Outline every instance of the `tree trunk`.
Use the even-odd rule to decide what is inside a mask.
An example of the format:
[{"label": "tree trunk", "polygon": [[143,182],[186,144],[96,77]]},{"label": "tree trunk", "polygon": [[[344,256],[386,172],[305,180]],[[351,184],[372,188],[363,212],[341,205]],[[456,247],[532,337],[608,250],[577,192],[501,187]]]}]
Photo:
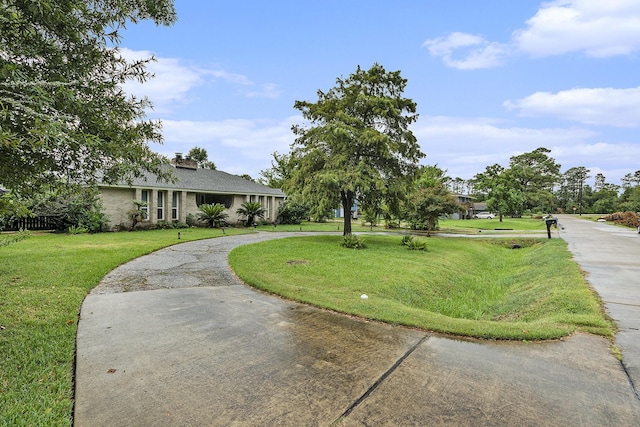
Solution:
[{"label": "tree trunk", "polygon": [[341,190],[341,200],[344,214],[343,215],[343,236],[350,235],[352,234],[351,221],[351,210],[353,203],[354,196],[352,192],[348,191]]}]

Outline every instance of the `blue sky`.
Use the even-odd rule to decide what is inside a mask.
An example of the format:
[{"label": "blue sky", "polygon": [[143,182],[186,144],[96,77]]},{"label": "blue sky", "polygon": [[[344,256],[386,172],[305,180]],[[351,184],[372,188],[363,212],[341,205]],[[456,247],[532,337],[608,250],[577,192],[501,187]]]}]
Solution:
[{"label": "blue sky", "polygon": [[142,85],[127,84],[128,92],[147,97],[155,104],[147,117],[162,120],[165,143],[151,148],[170,157],[196,146],[205,148],[219,169],[236,174],[246,173],[256,178],[261,170],[270,167],[272,152],[288,153],[293,137],[290,126],[303,120],[293,107],[295,100],[317,101],[317,89],[326,91],[335,85],[336,78],[349,76],[358,66],[367,69],[376,62],[408,79],[405,95],[417,102],[419,118],[412,128],[426,157],[421,162],[448,170],[448,176],[468,179],[495,163],[508,166],[509,157],[546,146],[564,171],[575,166],[587,166],[592,177],[601,171],[610,183],[618,183],[622,175],[640,170],[640,0],[570,0],[545,2],[526,0],[400,0],[246,1],[238,2],[175,0],[178,22],[170,27],[157,27],[147,22],[131,25],[123,34],[122,53],[131,59],[155,55],[157,61],[148,67],[156,77]]}]

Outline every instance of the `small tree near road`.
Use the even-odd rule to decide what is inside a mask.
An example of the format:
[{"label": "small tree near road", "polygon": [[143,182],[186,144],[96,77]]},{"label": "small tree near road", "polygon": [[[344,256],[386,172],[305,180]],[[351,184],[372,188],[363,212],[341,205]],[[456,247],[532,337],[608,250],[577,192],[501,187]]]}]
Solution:
[{"label": "small tree near road", "polygon": [[414,229],[426,229],[428,238],[438,225],[438,220],[440,216],[454,213],[460,209],[460,205],[446,188],[443,183],[439,181],[430,186],[419,188],[414,191],[407,202],[408,208],[408,218]]}]

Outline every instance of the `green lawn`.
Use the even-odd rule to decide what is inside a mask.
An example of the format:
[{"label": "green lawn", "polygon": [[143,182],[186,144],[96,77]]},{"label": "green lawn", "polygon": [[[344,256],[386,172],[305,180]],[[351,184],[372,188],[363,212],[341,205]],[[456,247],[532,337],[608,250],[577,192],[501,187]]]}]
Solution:
[{"label": "green lawn", "polygon": [[[313,305],[370,319],[411,326],[444,333],[484,338],[529,340],[558,338],[579,330],[612,337],[614,325],[605,318],[599,298],[589,288],[562,239],[498,239],[428,238],[426,251],[410,251],[400,245],[400,236],[366,236],[367,250],[353,250],[340,247],[341,236],[294,237],[235,248],[230,255],[230,262],[235,272],[247,283],[260,289]],[[513,241],[520,243],[523,249],[510,249]],[[369,295],[367,300],[361,299],[361,294]]]},{"label": "green lawn", "polygon": [[[448,232],[463,233],[476,233],[480,230],[487,231],[503,230],[524,231],[546,231],[546,226],[544,221],[540,219],[520,218],[510,218],[504,217],[502,222],[497,219],[481,219],[463,220],[443,219],[439,220],[440,233],[444,233]],[[313,231],[332,232],[343,231],[343,222],[340,218],[324,222],[319,223],[313,222],[304,222],[299,225],[263,225],[257,227],[257,230],[264,231]],[[404,227],[400,229],[387,229],[383,221],[378,225],[373,227],[368,224],[364,224],[362,220],[352,220],[352,232],[391,231],[400,231],[411,232],[408,228]]]},{"label": "green lawn", "polygon": [[[37,234],[28,239],[0,247],[0,426],[70,426],[72,410],[72,379],[77,323],[80,306],[86,294],[112,269],[125,262],[163,247],[186,241],[221,236],[222,230],[202,229],[181,229],[138,232],[106,233],[91,235]],[[248,232],[240,229],[225,229],[226,235]],[[6,239],[12,235],[3,232],[0,238]],[[182,240],[177,240],[179,230]]]},{"label": "green lawn", "polygon": [[535,231],[546,232],[546,225],[545,221],[541,219],[523,218],[513,218],[503,217],[502,223],[498,218],[490,219],[451,220],[439,220],[440,232],[457,232],[466,231],[476,233],[480,230],[485,231]]},{"label": "green lawn", "polygon": [[[610,336],[613,328],[603,317],[598,300],[587,288],[576,265],[571,262],[564,243],[557,238],[520,250],[505,249],[494,242],[459,239],[430,238],[427,252],[409,251],[398,246],[400,236],[366,236],[370,248],[363,251],[347,250],[339,246],[340,236],[322,236],[318,238],[287,239],[270,242],[266,246],[241,248],[231,253],[235,268],[250,283],[295,299],[362,316],[465,335],[520,339],[550,338],[564,335],[574,330],[583,330]],[[182,229],[84,235],[40,234],[0,247],[0,426],[70,426],[73,403],[72,389],[75,343],[78,315],[84,297],[113,268],[132,259],[176,243],[224,235],[221,230],[201,229]],[[335,232],[342,223],[302,224],[303,231],[312,231],[316,227]],[[226,235],[251,231],[240,229],[226,229]],[[365,231],[369,228],[354,223],[354,231]],[[360,299],[362,292],[371,296],[366,302]]]}]

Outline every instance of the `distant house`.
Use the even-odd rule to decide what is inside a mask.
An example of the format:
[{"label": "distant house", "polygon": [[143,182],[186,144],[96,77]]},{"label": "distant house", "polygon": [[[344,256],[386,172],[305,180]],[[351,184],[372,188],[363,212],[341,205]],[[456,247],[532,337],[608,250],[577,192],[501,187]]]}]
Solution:
[{"label": "distant house", "polygon": [[158,182],[156,175],[148,173],[143,177],[134,179],[131,185],[125,183],[114,185],[99,184],[98,190],[111,229],[121,225],[131,225],[130,211],[134,209],[134,201],[147,202],[143,209],[147,222],[153,224],[163,221],[171,222],[175,221],[186,222],[188,214],[198,215],[200,204],[221,203],[227,208],[228,222],[235,223],[241,220],[236,213],[241,204],[248,201],[260,203],[265,209],[265,221],[276,221],[278,208],[285,201],[285,195],[281,190],[268,187],[222,171],[198,168],[196,162],[188,158],[184,158],[178,153],[170,164],[177,179],[176,183]]},{"label": "distant house", "polygon": [[477,203],[473,203],[473,214],[477,214],[488,213],[490,212],[487,210],[487,203],[485,202],[479,202]]},{"label": "distant house", "polygon": [[468,195],[456,194],[452,195],[455,197],[457,203],[461,206],[458,212],[454,213],[448,217],[452,219],[468,219],[472,217],[473,213],[473,208],[472,197]]}]

